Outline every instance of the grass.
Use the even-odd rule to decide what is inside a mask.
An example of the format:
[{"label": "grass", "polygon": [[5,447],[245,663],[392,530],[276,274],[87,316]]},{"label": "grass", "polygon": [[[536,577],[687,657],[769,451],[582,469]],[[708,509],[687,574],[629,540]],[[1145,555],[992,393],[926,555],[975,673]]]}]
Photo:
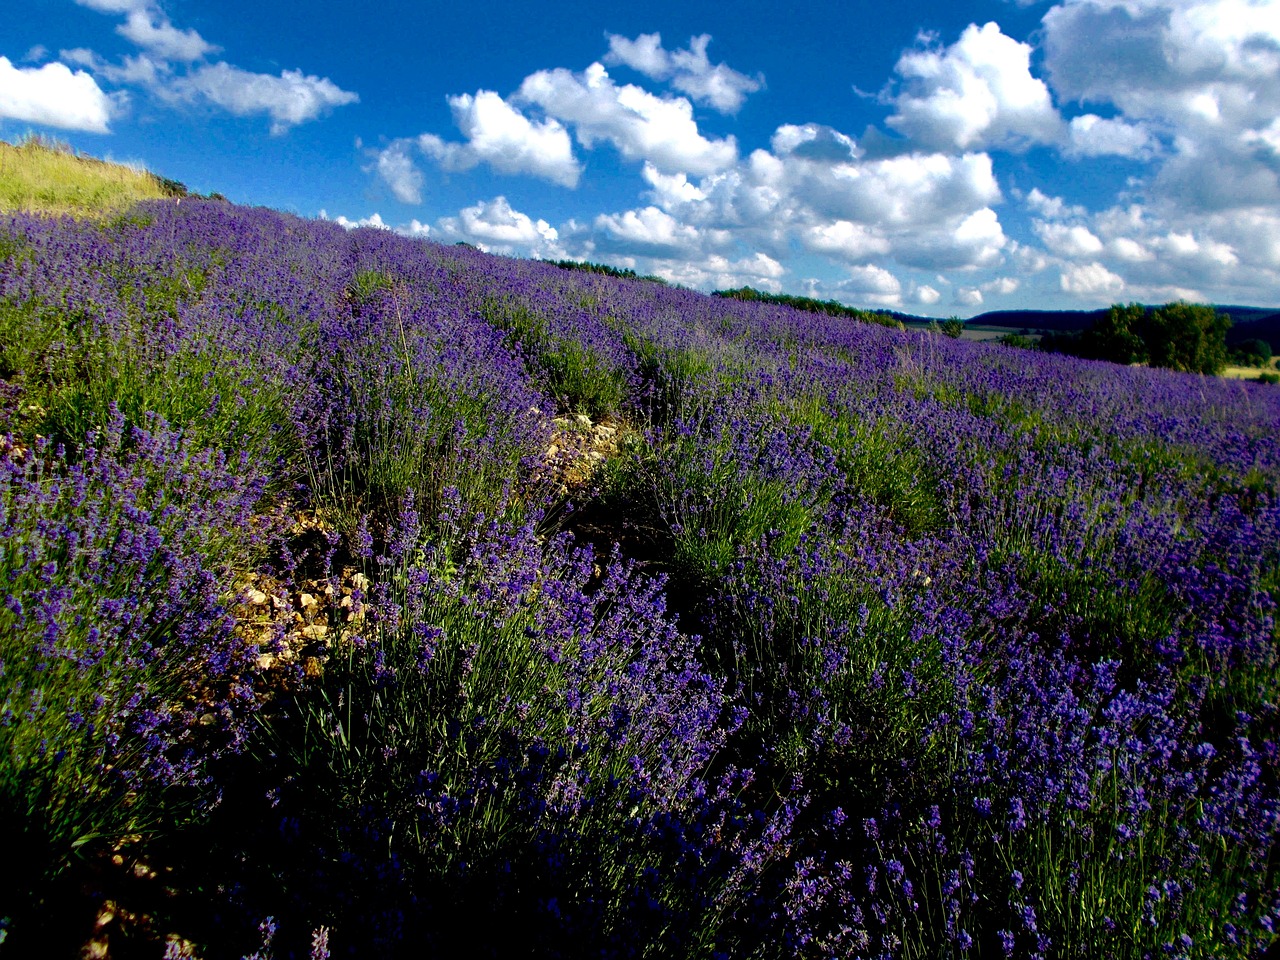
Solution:
[{"label": "grass", "polygon": [[74,154],[67,146],[42,137],[30,137],[17,144],[0,142],[0,212],[22,212],[102,217],[123,211],[138,201],[183,195],[185,188],[143,170]]},{"label": "grass", "polygon": [[1260,367],[1237,365],[1228,365],[1220,375],[1226,379],[1259,380],[1265,373],[1274,373],[1280,369],[1277,365],[1277,358],[1272,358],[1266,367]]}]

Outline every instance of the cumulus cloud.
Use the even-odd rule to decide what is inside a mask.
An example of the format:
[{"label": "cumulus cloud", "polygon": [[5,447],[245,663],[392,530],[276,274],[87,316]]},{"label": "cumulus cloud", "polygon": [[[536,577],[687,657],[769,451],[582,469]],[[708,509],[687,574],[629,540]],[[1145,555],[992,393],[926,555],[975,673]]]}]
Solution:
[{"label": "cumulus cloud", "polygon": [[836,220],[809,225],[801,230],[801,239],[805,248],[813,252],[827,254],[840,259],[856,262],[872,257],[889,253],[891,245],[888,239],[871,225],[844,220]]},{"label": "cumulus cloud", "polygon": [[[333,218],[333,222],[348,230],[360,228],[373,228],[387,230],[392,229],[383,220],[379,213],[375,212],[369,216],[354,221],[342,215]],[[319,213],[321,219],[330,219],[323,208]]]},{"label": "cumulus cloud", "polygon": [[1140,123],[1130,123],[1120,119],[1105,119],[1095,114],[1086,114],[1072,119],[1069,125],[1068,152],[1076,156],[1087,157],[1112,155],[1137,159],[1149,159],[1155,152],[1159,144],[1146,126]]},{"label": "cumulus cloud", "polygon": [[328,78],[305,74],[300,70],[283,70],[279,76],[247,71],[225,62],[208,63],[203,61],[221,49],[200,36],[196,30],[176,28],[154,0],[74,0],[79,4],[102,13],[125,16],[115,31],[144,50],[138,55],[123,57],[118,64],[109,63],[89,49],[64,50],[63,58],[83,66],[111,84],[143,87],[168,104],[201,103],[217,106],[236,116],[267,115],[271,120],[271,134],[280,135],[295,125],[317,119],[336,107],[358,102],[358,94],[344,90]]},{"label": "cumulus cloud", "polygon": [[1140,4],[1115,0],[1065,0],[1047,12],[1043,21],[1045,66],[1054,89],[1063,99],[1114,106],[1127,129],[1098,120],[1072,136],[1082,154],[1105,147],[1107,152],[1152,150],[1140,135],[1146,130],[1172,145],[1150,187],[1153,201],[1199,214],[1280,204],[1280,168],[1275,153],[1264,146],[1280,109],[1280,7],[1263,0],[1144,0]]},{"label": "cumulus cloud", "polygon": [[912,286],[908,299],[910,302],[922,305],[932,305],[937,303],[941,298],[941,293],[930,284]]},{"label": "cumulus cloud", "polygon": [[695,261],[654,260],[652,272],[671,283],[703,289],[723,289],[747,285],[770,292],[780,292],[782,288],[781,278],[785,275],[785,268],[776,260],[760,252],[735,260],[719,254],[712,254]]},{"label": "cumulus cloud", "polygon": [[906,52],[897,63],[896,71],[902,79],[902,89],[891,99],[896,110],[886,123],[914,141],[933,147],[966,149],[988,145],[1014,146],[1058,141],[1062,135],[1062,122],[1053,105],[1047,86],[1030,72],[1031,46],[1006,36],[995,22],[980,27],[971,23],[955,44],[942,50],[929,47]]},{"label": "cumulus cloud", "polygon": [[986,282],[981,285],[981,290],[986,293],[992,293],[1000,295],[1009,295],[1015,292],[1019,289],[1021,284],[1019,279],[1015,277],[998,277],[994,279]]},{"label": "cumulus cloud", "polygon": [[635,85],[616,85],[602,64],[595,63],[579,74],[562,68],[540,71],[525,78],[515,99],[541,108],[547,115],[573,126],[576,139],[590,150],[597,141],[608,141],[628,160],[647,161],[664,173],[708,174],[725,169],[738,159],[735,138],[709,139],[699,132],[689,99],[659,97]]},{"label": "cumulus cloud", "polygon": [[111,101],[90,74],[82,70],[73,71],[62,63],[50,63],[40,67],[24,68],[14,66],[6,57],[0,56],[0,117],[72,130],[108,134],[112,107]]},{"label": "cumulus cloud", "polygon": [[848,279],[839,284],[838,288],[845,292],[857,295],[866,302],[882,305],[896,305],[900,303],[902,286],[898,278],[885,268],[875,265],[850,267]]},{"label": "cumulus cloud", "polygon": [[172,72],[168,64],[154,59],[146,54],[125,55],[117,65],[106,61],[92,51],[82,48],[60,51],[60,58],[68,63],[84,67],[111,84],[138,86],[159,90],[167,81]]},{"label": "cumulus cloud", "polygon": [[486,251],[504,254],[524,253],[533,255],[558,257],[563,255],[558,231],[543,219],[536,220],[512,207],[504,196],[499,196],[490,201],[483,201],[460,211],[457,217],[442,218],[438,223],[436,232],[444,239],[452,241],[461,240],[471,243]]},{"label": "cumulus cloud", "polygon": [[189,99],[203,99],[238,116],[264,114],[271,119],[271,134],[280,135],[291,127],[320,117],[335,107],[358,102],[358,95],[340,88],[327,78],[303,74],[302,70],[285,70],[278,76],[250,72],[222,62],[198,68],[174,83],[174,92]]},{"label": "cumulus cloud", "polygon": [[389,187],[395,197],[403,203],[416,204],[421,202],[424,177],[408,153],[409,143],[404,141],[396,143],[377,153],[375,163],[377,174]]},{"label": "cumulus cloud", "polygon": [[1060,218],[1066,216],[1084,216],[1086,212],[1085,208],[1081,206],[1068,205],[1061,197],[1054,197],[1045,194],[1037,188],[1033,188],[1024,198],[1026,205],[1030,210],[1041,217],[1054,218]]},{"label": "cumulus cloud", "polygon": [[1032,227],[1050,252],[1060,257],[1073,258],[1093,257],[1103,250],[1103,242],[1085,226],[1077,224],[1072,225],[1035,220]]},{"label": "cumulus cloud", "polygon": [[965,287],[959,287],[954,290],[953,301],[956,305],[971,307],[981,306],[984,302],[984,298],[982,290],[976,287],[969,286]]},{"label": "cumulus cloud", "polygon": [[712,65],[705,51],[712,37],[706,34],[691,38],[689,48],[669,51],[662,47],[660,33],[639,35],[634,41],[618,35],[608,35],[610,49],[603,62],[608,65],[626,65],[652,79],[669,82],[672,87],[692,97],[695,102],[706,104],[723,113],[734,113],[740,108],[747,95],[760,89],[764,80],[758,75],[754,78],[733,70],[723,63]]},{"label": "cumulus cloud", "polygon": [[620,214],[602,214],[595,219],[594,226],[610,249],[652,256],[667,257],[697,250],[700,246],[700,237],[696,228],[679,222],[669,214],[655,207],[651,206],[638,210],[630,210]]},{"label": "cumulus cloud", "polygon": [[1094,301],[1114,298],[1122,293],[1126,288],[1125,280],[1096,261],[1087,264],[1073,265],[1060,274],[1060,286],[1063,291],[1074,296]]},{"label": "cumulus cloud", "polygon": [[161,58],[179,61],[196,61],[216,52],[221,48],[207,42],[193,29],[181,30],[173,26],[168,18],[151,9],[135,9],[130,11],[124,24],[117,27],[117,31],[123,36]]},{"label": "cumulus cloud", "polygon": [[418,140],[420,149],[447,169],[466,170],[482,162],[501,173],[533,175],[567,187],[576,187],[581,172],[567,130],[555,118],[534,123],[494,92],[482,90],[473,96],[465,94],[448,98],[456,125],[467,140],[462,143],[447,142],[432,134],[422,134]]},{"label": "cumulus cloud", "polygon": [[685,173],[664,174],[650,163],[646,162],[642,171],[642,177],[652,188],[652,196],[656,203],[665,209],[675,205],[697,203],[706,200],[706,194],[698,187],[689,181]]}]

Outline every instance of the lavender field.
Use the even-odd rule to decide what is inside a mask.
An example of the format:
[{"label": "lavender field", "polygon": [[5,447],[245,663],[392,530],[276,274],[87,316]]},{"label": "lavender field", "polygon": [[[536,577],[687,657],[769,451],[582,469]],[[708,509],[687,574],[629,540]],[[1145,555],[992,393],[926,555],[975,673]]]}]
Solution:
[{"label": "lavender field", "polygon": [[0,796],[6,828],[0,956],[74,956],[94,938],[111,956],[1010,957],[1261,957],[1280,919],[1280,632],[1280,388],[1044,355],[727,299],[191,198],[154,202],[104,222],[12,216],[0,219]]}]

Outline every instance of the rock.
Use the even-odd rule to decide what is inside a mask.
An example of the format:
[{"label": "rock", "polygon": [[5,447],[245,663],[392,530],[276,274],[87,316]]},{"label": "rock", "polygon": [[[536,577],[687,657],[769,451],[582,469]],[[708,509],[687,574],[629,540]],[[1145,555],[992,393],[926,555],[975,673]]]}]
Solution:
[{"label": "rock", "polygon": [[262,591],[257,589],[249,589],[246,594],[246,602],[255,606],[262,606],[267,604],[269,599],[268,595]]},{"label": "rock", "polygon": [[587,415],[579,413],[573,416],[573,421],[576,426],[588,429],[592,428],[592,420]]},{"label": "rock", "polygon": [[303,636],[309,639],[316,640],[322,639],[327,636],[328,630],[327,625],[321,624],[314,624],[303,628],[301,632]]},{"label": "rock", "polygon": [[319,605],[316,597],[309,593],[304,592],[299,595],[299,603],[304,611],[309,611]]}]

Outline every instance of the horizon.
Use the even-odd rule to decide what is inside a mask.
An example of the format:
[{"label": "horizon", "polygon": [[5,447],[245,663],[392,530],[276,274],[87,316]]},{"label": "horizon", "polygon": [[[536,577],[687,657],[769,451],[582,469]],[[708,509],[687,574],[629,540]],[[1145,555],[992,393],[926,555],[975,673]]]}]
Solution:
[{"label": "horizon", "polygon": [[659,4],[640,9],[573,3],[549,21],[532,6],[507,2],[479,21],[466,11],[390,3],[366,19],[337,4],[212,5],[198,0],[35,0],[10,18],[0,49],[0,139],[45,133],[103,159],[134,163],[202,192],[344,224],[382,226],[446,243],[464,241],[493,253],[605,263],[705,291],[744,286],[928,318],[1030,310],[1094,310],[1116,302],[1189,300],[1231,306],[1280,304],[1280,5],[1276,0],[1079,0],[916,5],[898,10],[799,4],[780,20],[764,3],[742,3],[731,18],[709,4]]}]

